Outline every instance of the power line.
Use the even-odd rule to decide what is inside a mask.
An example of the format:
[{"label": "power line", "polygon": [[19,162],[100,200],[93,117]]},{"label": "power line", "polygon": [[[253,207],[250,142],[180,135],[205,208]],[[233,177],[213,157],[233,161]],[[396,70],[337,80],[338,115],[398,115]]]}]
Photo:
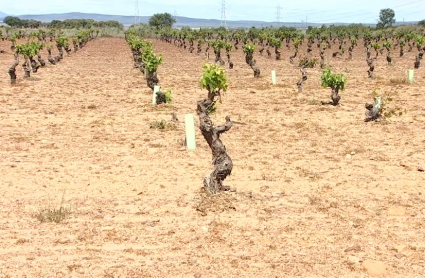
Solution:
[{"label": "power line", "polygon": [[178,11],[174,10],[174,15],[173,15],[175,22],[176,24],[177,22],[177,12]]},{"label": "power line", "polygon": [[356,16],[372,14],[374,15],[376,13],[372,12],[366,12],[359,10],[360,11],[355,11],[337,14],[332,15],[328,16],[324,16],[314,17],[313,22],[320,22],[334,20],[345,18],[351,16]]},{"label": "power line", "polygon": [[221,10],[221,23],[220,25],[225,27],[226,28],[227,28],[226,11],[226,1],[224,0],[222,0],[221,7],[220,12]]},{"label": "power line", "polygon": [[140,24],[139,9],[138,0],[135,0],[135,22],[136,26],[138,24]]},{"label": "power line", "polygon": [[[298,8],[299,12],[289,12],[291,13],[287,15],[289,16],[285,16],[285,20],[289,19],[293,19],[298,18],[301,16],[309,16],[316,14],[322,14],[330,11],[328,10],[323,10],[319,11],[313,10],[307,10],[299,9]],[[354,6],[358,6],[364,3],[368,3],[371,1],[369,0],[362,0],[364,1],[359,1],[355,2]],[[350,5],[344,5],[345,8],[350,7],[352,6]],[[340,15],[338,14],[333,14],[336,15]],[[310,18],[310,22],[312,21]],[[422,0],[420,1],[425,1],[423,0]]]},{"label": "power line", "polygon": [[281,8],[279,3],[278,6],[276,8],[277,12],[276,10],[276,20],[279,24],[280,21],[280,17],[281,19],[280,11],[282,10],[282,6]]},{"label": "power line", "polygon": [[409,5],[416,3],[423,2],[423,0],[419,0],[421,1],[418,1],[407,3],[393,7],[394,8],[396,8]]}]

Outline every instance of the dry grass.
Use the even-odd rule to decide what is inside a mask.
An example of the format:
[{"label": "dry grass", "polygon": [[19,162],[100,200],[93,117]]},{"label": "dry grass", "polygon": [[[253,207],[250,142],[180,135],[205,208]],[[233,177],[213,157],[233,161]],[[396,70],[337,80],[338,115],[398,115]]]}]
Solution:
[{"label": "dry grass", "polygon": [[46,209],[42,209],[37,212],[37,213],[33,214],[34,219],[35,218],[42,223],[50,222],[59,223],[68,218],[68,217],[71,213],[71,209],[63,206],[60,207],[56,209],[55,208],[51,209],[50,208]]},{"label": "dry grass", "polygon": [[176,124],[168,122],[164,120],[158,120],[160,121],[155,121],[150,123],[150,125],[149,125],[151,129],[168,130],[176,130],[177,128]]},{"label": "dry grass", "polygon": [[390,78],[389,83],[391,85],[408,85],[410,84],[407,77],[392,77],[394,78]]}]

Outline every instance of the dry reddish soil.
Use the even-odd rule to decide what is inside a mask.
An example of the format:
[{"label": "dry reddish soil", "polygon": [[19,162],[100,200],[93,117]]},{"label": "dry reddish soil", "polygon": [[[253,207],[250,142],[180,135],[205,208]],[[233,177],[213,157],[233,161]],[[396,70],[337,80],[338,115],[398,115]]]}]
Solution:
[{"label": "dry reddish soil", "polygon": [[[197,151],[187,151],[184,146],[184,113],[195,113],[196,101],[206,96],[206,91],[198,88],[204,57],[156,40],[155,49],[165,57],[158,73],[162,87],[173,89],[173,104],[151,106],[152,94],[140,72],[134,68],[131,53],[124,40],[119,38],[99,38],[89,43],[85,48],[64,58],[59,64],[41,69],[29,80],[22,80],[23,68],[18,66],[18,84],[12,87],[6,70],[13,62],[9,42],[0,42],[0,47],[7,52],[0,54],[0,184],[2,191],[0,202],[0,277],[367,277],[377,275],[388,277],[425,277],[425,174],[417,169],[425,166],[425,79],[424,67],[416,70],[414,85],[391,85],[390,79],[404,76],[406,70],[413,67],[415,51],[399,59],[394,51],[394,66],[386,66],[385,56],[378,57],[375,80],[368,79],[364,50],[359,46],[352,61],[331,57],[331,51],[327,51],[328,60],[336,72],[344,73],[348,81],[339,106],[321,105],[319,101],[330,101],[330,89],[320,88],[320,69],[309,69],[303,93],[298,93],[295,85],[302,74],[287,58],[294,53],[283,48],[281,62],[255,54],[262,78],[255,79],[240,50],[231,54],[236,67],[228,72],[229,89],[212,120],[221,125],[228,114],[236,123],[222,138],[234,163],[233,173],[224,183],[237,190],[211,197],[202,192],[202,179],[211,172],[211,153],[197,128],[196,135]],[[409,113],[380,123],[364,123],[365,103],[372,101],[371,92],[378,87],[383,91],[399,91],[394,102]],[[61,206],[72,211],[62,223],[43,223],[34,216],[47,209],[57,209]],[[161,120],[170,121],[174,111],[181,122],[164,130],[150,129],[150,123]],[[277,69],[278,84],[271,85],[270,72]]]}]

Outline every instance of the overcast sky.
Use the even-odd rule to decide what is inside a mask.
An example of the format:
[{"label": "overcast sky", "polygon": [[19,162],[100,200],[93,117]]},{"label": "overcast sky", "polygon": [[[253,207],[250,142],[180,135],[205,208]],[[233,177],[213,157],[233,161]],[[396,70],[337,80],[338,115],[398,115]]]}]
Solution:
[{"label": "overcast sky", "polygon": [[[280,4],[280,22],[298,22],[305,21],[319,23],[341,22],[352,23],[376,23],[381,8],[392,8],[395,12],[397,21],[413,21],[425,19],[425,0],[327,0],[281,1],[259,0],[226,0],[226,20],[244,20],[277,21],[277,8]],[[0,0],[0,11],[14,15],[77,12],[134,16],[136,0],[38,0]],[[148,1],[138,0],[140,16],[149,16],[155,13],[167,12],[181,16],[196,18],[221,19],[221,0],[152,0]]]}]

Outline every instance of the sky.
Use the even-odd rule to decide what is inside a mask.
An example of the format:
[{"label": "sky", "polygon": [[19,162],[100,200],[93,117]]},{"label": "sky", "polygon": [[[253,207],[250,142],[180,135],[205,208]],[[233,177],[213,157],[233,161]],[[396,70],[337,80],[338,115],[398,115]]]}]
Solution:
[{"label": "sky", "polygon": [[[376,23],[379,17],[379,11],[384,8],[394,9],[397,22],[408,21],[416,21],[425,19],[425,0],[320,0],[288,1],[280,0],[225,0],[226,14],[226,20],[247,20],[291,22],[330,23],[334,22],[355,23]],[[41,0],[37,1],[31,0],[0,0],[0,11],[12,15],[78,12],[135,16],[135,0]],[[138,0],[139,16],[150,16],[156,13],[168,12],[174,15],[196,18],[221,19],[222,0],[152,0],[148,1]],[[278,20],[278,9],[280,16]]]}]

